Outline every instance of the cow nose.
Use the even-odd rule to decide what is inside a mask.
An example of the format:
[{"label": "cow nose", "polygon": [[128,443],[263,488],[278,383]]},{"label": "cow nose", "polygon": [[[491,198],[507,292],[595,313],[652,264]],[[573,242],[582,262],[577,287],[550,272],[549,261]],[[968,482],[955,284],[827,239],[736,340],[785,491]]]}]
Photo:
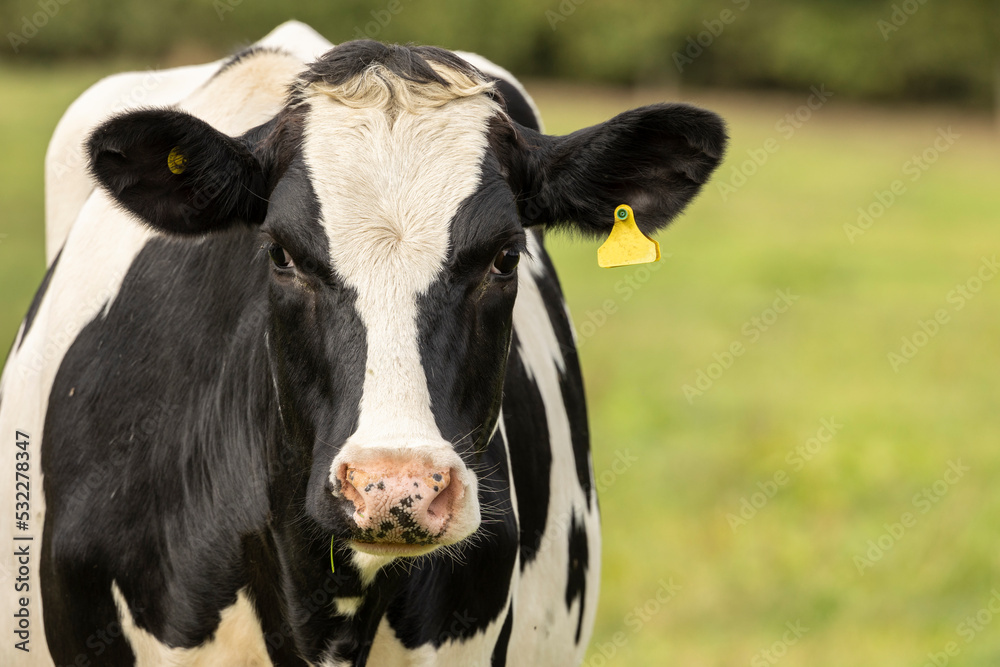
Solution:
[{"label": "cow nose", "polygon": [[422,465],[401,465],[382,462],[357,467],[348,463],[341,466],[339,477],[341,494],[353,504],[355,510],[352,516],[358,530],[354,538],[362,542],[420,544],[432,544],[446,532],[455,504],[462,496],[462,484],[448,468],[444,470]]}]

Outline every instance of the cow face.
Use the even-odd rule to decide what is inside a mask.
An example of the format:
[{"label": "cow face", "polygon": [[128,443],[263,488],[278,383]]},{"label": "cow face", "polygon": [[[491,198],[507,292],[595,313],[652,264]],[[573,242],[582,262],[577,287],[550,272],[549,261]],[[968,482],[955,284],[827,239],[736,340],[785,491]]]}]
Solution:
[{"label": "cow face", "polygon": [[291,479],[306,479],[304,505],[311,518],[360,552],[383,558],[420,554],[468,538],[481,523],[477,471],[490,464],[479,458],[496,429],[517,288],[517,266],[530,225],[572,224],[591,233],[609,232],[616,205],[629,202],[646,232],[665,225],[692,198],[721,159],[725,138],[721,120],[708,112],[681,105],[659,105],[635,110],[566,137],[548,137],[512,122],[481,73],[445,50],[354,42],[333,49],[299,76],[285,109],[270,122],[238,138],[227,137],[196,118],[174,110],[140,111],[113,118],[90,137],[92,173],[120,204],[157,229],[183,236],[239,226],[260,237],[270,309],[265,337],[273,386],[283,432],[277,445],[301,452],[301,469],[283,473]]}]

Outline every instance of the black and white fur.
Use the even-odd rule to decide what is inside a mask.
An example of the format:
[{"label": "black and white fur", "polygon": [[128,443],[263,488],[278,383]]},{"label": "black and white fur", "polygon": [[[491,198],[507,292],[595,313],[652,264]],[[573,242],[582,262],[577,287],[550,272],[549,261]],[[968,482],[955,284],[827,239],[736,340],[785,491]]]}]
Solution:
[{"label": "black and white fur", "polygon": [[[257,48],[222,66],[168,108],[144,108],[106,120],[88,138],[89,162],[100,188],[73,187],[80,204],[71,223],[49,219],[50,236],[65,236],[17,338],[0,383],[0,435],[11,442],[16,428],[32,434],[33,546],[31,604],[35,612],[31,654],[0,646],[2,664],[153,665],[417,665],[578,664],[583,658],[596,611],[601,545],[582,383],[570,321],[541,238],[546,227],[565,224],[595,235],[609,231],[615,206],[629,202],[647,232],[663,226],[689,202],[720,161],[726,141],[722,122],[709,112],[677,104],[641,108],[565,137],[544,136],[529,97],[505,72],[479,59],[476,66],[444,50],[351,42],[307,63],[291,49]],[[364,551],[356,540],[334,477],[342,460],[372,453],[446,460],[471,493],[449,529],[455,538],[414,559]],[[0,483],[2,535],[13,534],[13,480]],[[165,156],[176,146],[189,160],[182,174],[168,171]]]}]

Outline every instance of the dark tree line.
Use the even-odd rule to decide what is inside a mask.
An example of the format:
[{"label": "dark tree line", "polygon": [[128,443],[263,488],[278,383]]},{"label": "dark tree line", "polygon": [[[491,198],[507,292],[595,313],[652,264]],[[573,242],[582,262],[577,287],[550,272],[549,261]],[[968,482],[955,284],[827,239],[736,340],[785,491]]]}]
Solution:
[{"label": "dark tree line", "polygon": [[307,21],[334,42],[363,37],[400,42],[418,42],[478,51],[521,75],[619,83],[657,83],[723,87],[804,89],[822,83],[842,96],[872,99],[942,100],[984,107],[994,103],[994,91],[1000,88],[1000,6],[996,0],[787,0],[769,3],[759,0],[341,0],[335,2],[250,0],[0,0],[0,19],[6,43],[0,51],[0,62],[24,63],[62,59],[124,57],[153,67],[178,51],[224,53],[254,40],[288,17]]}]

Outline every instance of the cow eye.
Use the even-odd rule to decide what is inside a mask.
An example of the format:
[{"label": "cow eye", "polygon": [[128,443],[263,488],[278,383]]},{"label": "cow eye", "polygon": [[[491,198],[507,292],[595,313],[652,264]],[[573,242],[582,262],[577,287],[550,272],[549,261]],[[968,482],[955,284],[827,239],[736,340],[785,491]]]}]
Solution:
[{"label": "cow eye", "polygon": [[273,263],[280,268],[289,268],[294,267],[294,263],[286,251],[280,246],[272,242],[268,248],[268,253]]},{"label": "cow eye", "polygon": [[491,269],[491,273],[504,276],[512,274],[518,264],[520,255],[520,251],[516,249],[510,248],[505,249],[498,253],[493,262]]}]

